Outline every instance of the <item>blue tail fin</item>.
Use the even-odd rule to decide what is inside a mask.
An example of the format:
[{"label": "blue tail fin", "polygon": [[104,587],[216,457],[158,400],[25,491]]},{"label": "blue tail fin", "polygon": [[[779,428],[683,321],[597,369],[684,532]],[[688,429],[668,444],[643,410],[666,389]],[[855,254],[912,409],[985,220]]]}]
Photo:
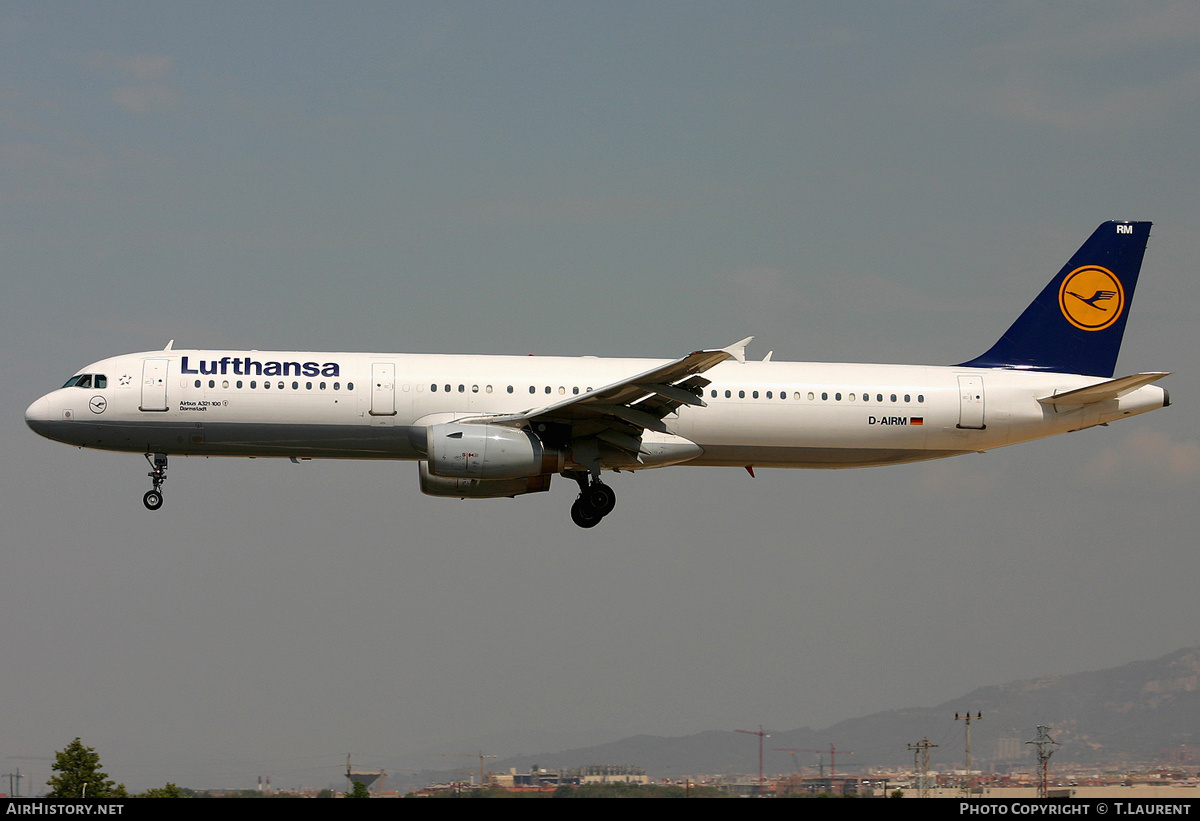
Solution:
[{"label": "blue tail fin", "polygon": [[1151,226],[1151,222],[1107,222],[1100,226],[993,347],[985,354],[961,365],[967,367],[1022,369],[1112,377]]}]

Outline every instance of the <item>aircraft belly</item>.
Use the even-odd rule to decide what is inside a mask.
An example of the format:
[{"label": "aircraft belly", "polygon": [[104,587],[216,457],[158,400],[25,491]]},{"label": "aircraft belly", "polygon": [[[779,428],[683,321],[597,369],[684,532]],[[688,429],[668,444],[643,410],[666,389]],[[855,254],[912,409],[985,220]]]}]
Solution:
[{"label": "aircraft belly", "polygon": [[402,425],[259,424],[231,423],[206,423],[203,444],[188,452],[208,455],[253,456],[292,456],[318,458],[383,459],[415,460],[423,456],[412,446],[409,426]]},{"label": "aircraft belly", "polygon": [[747,466],[762,467],[828,469],[876,466],[937,459],[971,452],[963,450],[951,450],[815,447],[776,447],[766,448],[736,445],[705,445],[704,456],[687,464],[703,466]]},{"label": "aircraft belly", "polygon": [[163,452],[175,455],[287,457],[414,460],[423,457],[411,444],[410,428],[404,425],[388,426],[296,423],[207,422],[203,423],[168,422],[162,419],[152,422],[112,422],[102,425],[66,422],[54,423],[54,429],[42,433],[50,438],[82,446],[108,450],[142,452]]}]

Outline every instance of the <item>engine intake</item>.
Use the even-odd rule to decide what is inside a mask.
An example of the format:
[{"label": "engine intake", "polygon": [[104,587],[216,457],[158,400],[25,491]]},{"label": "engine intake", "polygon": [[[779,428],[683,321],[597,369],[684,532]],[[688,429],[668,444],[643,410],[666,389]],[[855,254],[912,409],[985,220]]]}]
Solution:
[{"label": "engine intake", "polygon": [[528,478],[556,473],[561,470],[564,462],[563,454],[556,449],[547,449],[536,435],[528,431],[495,425],[446,423],[430,426],[427,430],[426,448],[429,474],[445,478],[495,480]]}]

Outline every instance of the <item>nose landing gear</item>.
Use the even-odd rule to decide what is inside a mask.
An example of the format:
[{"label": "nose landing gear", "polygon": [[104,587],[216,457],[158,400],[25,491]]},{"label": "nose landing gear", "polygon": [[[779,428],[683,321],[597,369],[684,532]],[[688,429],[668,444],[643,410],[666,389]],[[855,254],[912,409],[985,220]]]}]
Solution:
[{"label": "nose landing gear", "polygon": [[153,489],[147,492],[143,497],[143,503],[148,510],[157,510],[162,506],[163,498],[161,490],[168,464],[167,454],[163,453],[143,454],[152,469],[147,475],[152,479]]},{"label": "nose landing gear", "polygon": [[595,526],[614,509],[616,500],[614,491],[597,478],[589,480],[588,474],[577,474],[573,477],[580,484],[580,494],[573,504],[571,510],[571,518],[578,527],[590,528]]}]

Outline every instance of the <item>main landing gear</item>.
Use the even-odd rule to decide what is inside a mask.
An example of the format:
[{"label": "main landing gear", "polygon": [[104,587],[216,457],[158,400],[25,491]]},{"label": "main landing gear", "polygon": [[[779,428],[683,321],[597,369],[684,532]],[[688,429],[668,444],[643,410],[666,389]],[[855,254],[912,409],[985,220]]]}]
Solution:
[{"label": "main landing gear", "polygon": [[150,510],[157,510],[162,506],[163,498],[161,490],[168,464],[168,455],[164,453],[146,454],[144,456],[153,469],[147,475],[152,479],[153,489],[144,495],[143,502],[146,508]]},{"label": "main landing gear", "polygon": [[583,528],[590,528],[595,526],[609,513],[614,509],[616,500],[614,491],[597,478],[589,480],[588,474],[577,474],[573,476],[580,486],[580,495],[572,505],[571,516],[575,524]]}]

